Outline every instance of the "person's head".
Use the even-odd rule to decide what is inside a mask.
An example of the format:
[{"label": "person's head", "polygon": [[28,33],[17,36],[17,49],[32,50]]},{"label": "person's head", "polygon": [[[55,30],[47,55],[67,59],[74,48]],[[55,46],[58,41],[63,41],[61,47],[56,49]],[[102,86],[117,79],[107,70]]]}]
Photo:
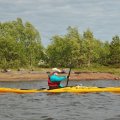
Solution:
[{"label": "person's head", "polygon": [[52,68],[52,70],[53,74],[57,74],[61,72],[61,70],[57,68]]}]

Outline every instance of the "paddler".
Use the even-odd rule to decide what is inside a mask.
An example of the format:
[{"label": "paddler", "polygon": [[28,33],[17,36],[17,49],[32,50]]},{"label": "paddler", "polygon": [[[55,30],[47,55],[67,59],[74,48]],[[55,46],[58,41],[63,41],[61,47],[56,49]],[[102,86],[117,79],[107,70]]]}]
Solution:
[{"label": "paddler", "polygon": [[59,73],[63,72],[59,69],[57,68],[52,68],[52,72],[48,75],[48,83],[49,89],[51,89],[62,88],[63,86],[64,85],[60,84],[60,82],[66,80],[67,78],[67,76],[58,76],[58,72]]}]

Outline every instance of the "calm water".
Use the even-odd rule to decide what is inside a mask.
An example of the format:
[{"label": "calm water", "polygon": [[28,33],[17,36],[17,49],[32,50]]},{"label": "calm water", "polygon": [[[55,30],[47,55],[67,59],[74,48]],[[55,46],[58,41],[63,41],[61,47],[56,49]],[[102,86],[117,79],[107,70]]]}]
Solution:
[{"label": "calm water", "polygon": [[[13,94],[0,94],[0,120],[120,120],[120,94],[104,93],[90,94],[92,93],[86,94],[79,94],[65,93],[50,95],[45,93],[21,94],[22,95],[18,94],[11,93]],[[23,88],[38,88],[47,87],[47,85],[46,81],[35,81],[33,82],[0,82],[0,87]],[[101,87],[110,86],[120,86],[120,81],[85,81],[79,82],[81,81],[76,81],[74,82],[70,81],[69,83],[70,87],[71,85],[75,85],[82,84],[88,86],[97,86]]]}]

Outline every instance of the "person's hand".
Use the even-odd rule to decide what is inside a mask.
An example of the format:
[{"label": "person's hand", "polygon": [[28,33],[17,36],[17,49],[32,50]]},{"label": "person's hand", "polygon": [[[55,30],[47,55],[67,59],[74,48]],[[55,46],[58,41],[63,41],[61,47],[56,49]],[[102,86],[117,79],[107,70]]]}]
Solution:
[{"label": "person's hand", "polygon": [[69,79],[69,76],[67,76],[67,79]]}]

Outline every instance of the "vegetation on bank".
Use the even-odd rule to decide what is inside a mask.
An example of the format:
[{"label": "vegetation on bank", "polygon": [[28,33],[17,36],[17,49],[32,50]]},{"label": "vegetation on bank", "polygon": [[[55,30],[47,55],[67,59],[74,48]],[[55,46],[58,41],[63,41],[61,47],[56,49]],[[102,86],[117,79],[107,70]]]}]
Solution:
[{"label": "vegetation on bank", "polygon": [[82,33],[80,33],[76,27],[68,27],[67,29],[67,33],[64,35],[54,35],[51,39],[51,44],[47,46],[47,48],[44,47],[41,42],[41,36],[37,29],[29,22],[23,23],[22,19],[20,18],[15,19],[17,20],[1,23],[0,24],[0,68],[5,70],[10,69],[30,68],[30,69],[42,67],[45,68],[58,67],[62,68],[66,67],[70,67],[70,66],[77,70],[84,71],[88,71],[109,72],[117,74],[120,74],[120,68],[119,70],[120,62],[120,37],[117,35],[113,36],[111,42],[103,41],[96,38],[94,36],[93,32],[89,29],[88,29]]},{"label": "vegetation on bank", "polygon": [[88,72],[92,72],[95,73],[93,72],[97,73],[95,72],[102,73],[109,73],[120,76],[120,68],[111,67],[105,66],[100,66],[96,67],[90,67],[76,68],[77,69],[73,68],[73,71],[83,72],[87,73],[86,72],[90,73]]}]

